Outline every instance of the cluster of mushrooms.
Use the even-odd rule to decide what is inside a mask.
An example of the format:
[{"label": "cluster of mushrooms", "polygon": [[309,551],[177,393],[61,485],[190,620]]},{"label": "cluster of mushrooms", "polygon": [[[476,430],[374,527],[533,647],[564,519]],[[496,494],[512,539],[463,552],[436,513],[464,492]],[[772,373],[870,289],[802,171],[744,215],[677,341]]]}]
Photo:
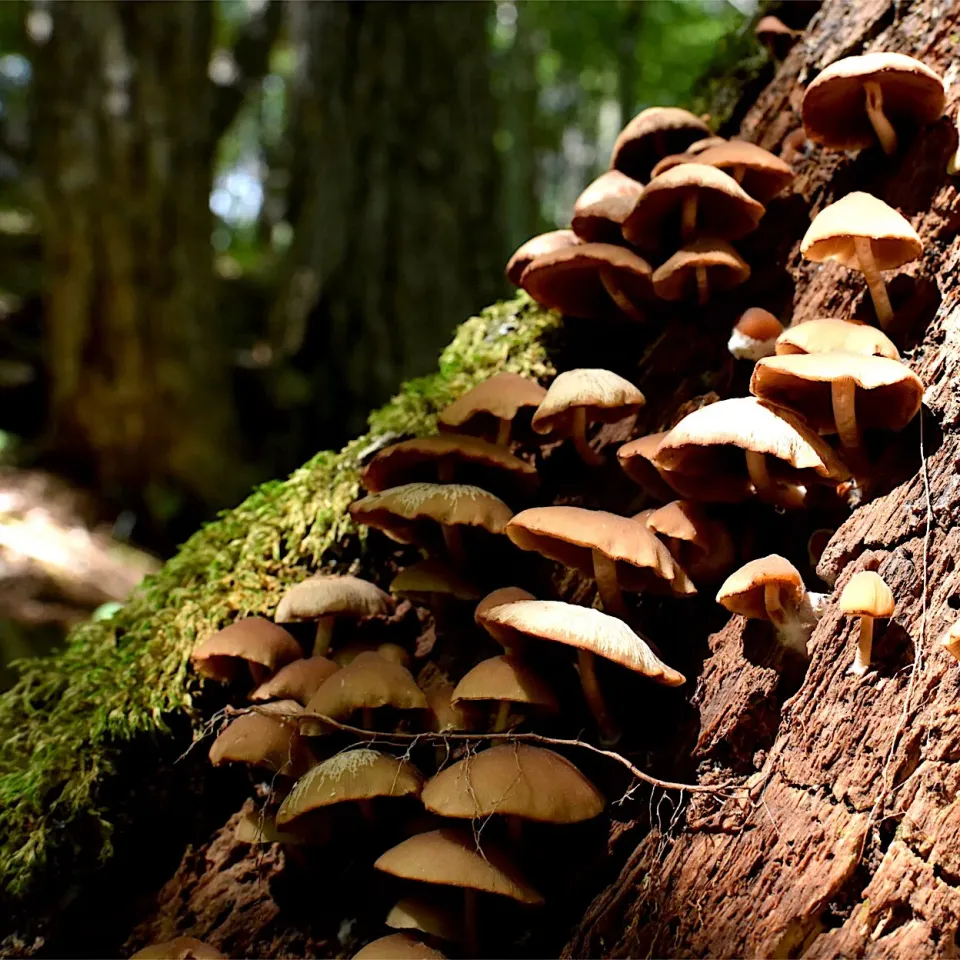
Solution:
[{"label": "cluster of mushrooms", "polygon": [[[561,825],[594,819],[606,805],[601,791],[567,758],[532,742],[510,739],[517,725],[532,729],[570,709],[542,669],[551,658],[578,680],[601,745],[617,743],[621,730],[596,674],[597,658],[671,688],[687,681],[636,628],[626,593],[690,597],[702,584],[720,584],[717,601],[735,614],[769,622],[781,644],[806,658],[809,633],[829,603],[860,620],[853,674],[869,671],[874,620],[894,615],[894,595],[877,572],[859,571],[836,599],[807,591],[798,569],[777,554],[757,558],[734,570],[742,551],[715,510],[754,499],[782,512],[829,500],[845,504],[869,477],[876,446],[918,415],[923,388],[886,332],[895,318],[881,274],[921,255],[922,242],[906,218],[872,195],[854,192],[819,212],[801,244],[802,255],[815,262],[834,260],[863,273],[880,327],[844,319],[817,319],[787,328],[757,307],[744,313],[730,337],[730,351],[753,368],[749,396],[717,400],[690,412],[670,430],[628,441],[615,452],[621,468],[653,504],[630,517],[571,505],[537,505],[539,444],[571,443],[587,472],[606,462],[597,427],[633,417],[646,401],[634,384],[606,369],[567,369],[545,387],[517,374],[501,373],[471,389],[439,414],[439,434],[394,444],[374,454],[361,473],[366,494],[349,508],[355,522],[423,553],[421,559],[398,570],[388,590],[354,576],[314,575],[283,595],[273,620],[247,616],[205,639],[193,654],[193,666],[204,678],[245,685],[256,710],[235,717],[209,750],[212,764],[242,764],[268,772],[273,788],[264,804],[241,821],[237,837],[248,842],[321,843],[341,826],[382,823],[384,806],[406,804],[418,827],[374,861],[373,869],[409,881],[409,891],[384,918],[398,932],[366,945],[356,957],[442,957],[437,946],[479,955],[478,893],[534,907],[544,899],[524,873],[524,821]],[[584,191],[574,209],[572,228],[533,238],[511,257],[507,274],[541,304],[573,317],[640,323],[657,301],[705,303],[749,278],[750,268],[731,244],[756,228],[770,200],[789,186],[795,175],[787,162],[750,143],[717,138],[704,121],[679,108],[651,108],[634,117],[616,141],[610,169]],[[921,62],[896,54],[871,54],[835,62],[809,85],[802,105],[803,136],[829,150],[850,150],[879,144],[889,154],[912,127],[938,119],[944,107],[943,81]],[[533,552],[596,583],[592,607],[543,598],[501,579],[491,544]],[[445,658],[440,647],[389,640],[402,605],[425,614],[458,649]],[[416,755],[389,744],[396,731],[428,735],[431,752]],[[451,749],[439,736],[461,732],[489,735],[483,749]],[[470,825],[501,823],[481,845]],[[484,636],[503,653],[470,657]],[[382,730],[384,745],[343,734]],[[960,629],[943,646],[960,659]],[[465,605],[477,626],[455,625]],[[463,891],[459,905],[441,894],[444,887]]]}]

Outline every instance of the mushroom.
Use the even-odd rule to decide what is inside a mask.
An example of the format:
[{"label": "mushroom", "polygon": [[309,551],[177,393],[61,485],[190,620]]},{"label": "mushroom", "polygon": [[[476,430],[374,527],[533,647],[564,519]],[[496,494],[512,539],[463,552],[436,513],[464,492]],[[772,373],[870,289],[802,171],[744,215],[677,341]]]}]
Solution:
[{"label": "mushroom", "polygon": [[531,262],[538,257],[581,242],[571,229],[559,229],[535,236],[520,246],[511,257],[506,268],[506,276],[512,284],[519,287],[521,274]]},{"label": "mushroom", "polygon": [[809,149],[809,145],[804,127],[797,127],[785,136],[780,149],[780,158],[789,164],[796,163],[799,158],[807,156]]},{"label": "mushroom", "polygon": [[178,937],[170,941],[145,947],[131,956],[131,960],[226,960],[226,956],[211,946],[199,940],[189,937]]},{"label": "mushroom", "polygon": [[646,526],[632,519],[603,511],[569,506],[548,506],[528,509],[516,515],[505,529],[511,541],[523,550],[535,551],[595,579],[605,610],[621,617],[626,611],[621,591],[671,593],[677,596],[691,595],[697,591],[684,571],[675,561],[668,550]]},{"label": "mushroom", "polygon": [[870,667],[873,636],[873,623],[875,618],[889,618],[895,613],[895,600],[889,587],[878,573],[871,571],[859,571],[852,576],[840,595],[840,609],[846,615],[860,617],[858,646],[854,662],[848,671],[858,676],[864,675]]},{"label": "mushroom", "polygon": [[249,696],[250,701],[293,700],[304,706],[323,682],[341,668],[337,663],[322,656],[315,656],[310,658],[296,660],[281,669],[272,677],[256,688]]},{"label": "mushroom", "polygon": [[520,279],[520,286],[538,303],[572,317],[595,319],[617,318],[622,314],[637,322],[644,322],[645,316],[639,305],[653,297],[650,284],[651,266],[634,251],[607,243],[582,243],[575,246],[564,247],[536,258],[526,267]]},{"label": "mushroom", "polygon": [[666,501],[673,498],[674,490],[669,482],[652,462],[652,458],[660,442],[670,431],[663,431],[638,438],[622,445],[617,451],[617,459],[622,469],[630,479],[641,487],[648,496],[655,500]]},{"label": "mushroom", "polygon": [[[533,594],[519,587],[504,587],[493,590],[480,600],[474,611],[474,620],[477,625],[490,632],[487,628],[486,614],[495,607],[505,603],[521,600],[532,600],[536,598]],[[504,647],[504,653],[512,655],[521,651],[508,647]],[[499,643],[502,639],[495,634],[489,634]]]},{"label": "mushroom", "polygon": [[762,204],[766,204],[794,181],[795,175],[791,167],[782,159],[755,144],[738,140],[731,140],[702,152],[696,156],[696,162],[714,167],[730,174],[750,196]]},{"label": "mushroom", "polygon": [[459,941],[463,939],[463,931],[460,923],[451,911],[429,899],[419,897],[404,897],[393,906],[386,917],[385,924],[392,929],[409,930],[416,930],[442,940]]},{"label": "mushroom", "polygon": [[764,213],[764,207],[746,193],[732,177],[714,167],[697,162],[681,164],[661,174],[647,186],[623,226],[624,237],[643,251],[654,252],[664,248],[675,249],[681,244],[706,236],[730,241],[742,237],[755,229]]},{"label": "mushroom", "polygon": [[[702,407],[685,417],[660,443],[654,456],[654,464],[685,482],[690,478],[697,483],[696,499],[720,502],[739,502],[749,498],[751,494],[782,507],[797,507],[803,504],[806,485],[810,483],[836,483],[850,478],[849,471],[828,444],[798,417],[786,410],[772,407],[753,397],[724,400]],[[736,450],[743,451],[743,459],[731,455]]]},{"label": "mushroom", "polygon": [[[428,662],[418,675],[417,682],[426,697],[429,716],[428,726],[431,731],[439,733],[468,730],[467,719],[460,707],[452,702],[455,687],[447,675],[432,662]],[[438,755],[438,762],[444,757]],[[442,755],[446,754],[445,747]]]},{"label": "mushroom", "polygon": [[814,601],[819,605],[820,596],[808,594],[799,571],[782,556],[772,554],[749,562],[728,577],[717,594],[717,602],[727,609],[748,619],[766,620],[772,622],[782,643],[805,658],[808,657],[807,640],[818,618],[814,610]]},{"label": "mushroom", "polygon": [[879,356],[835,352],[774,356],[759,361],[753,370],[750,391],[761,399],[798,412],[814,429],[822,433],[838,432],[843,448],[852,452],[859,450],[861,429],[878,428],[900,431],[909,423],[920,409],[923,391],[923,384],[910,369],[898,361]]},{"label": "mushroom", "polygon": [[806,136],[830,150],[846,150],[867,147],[878,141],[888,156],[896,151],[898,143],[896,127],[915,126],[934,122],[942,115],[945,101],[944,82],[934,71],[919,61],[899,53],[872,53],[842,59],[825,68],[808,87],[803,98],[801,112]]},{"label": "mushroom", "polygon": [[511,704],[522,704],[532,706],[549,713],[559,712],[559,704],[551,687],[533,670],[514,656],[504,655],[487,659],[473,667],[458,683],[451,696],[451,704],[455,707],[462,701],[494,701],[498,703],[498,710],[493,723],[493,732],[503,732],[508,726]]},{"label": "mushroom", "polygon": [[430,558],[415,562],[401,570],[393,579],[389,588],[391,593],[423,606],[429,607],[439,622],[446,614],[449,604],[455,601],[477,601],[481,593],[475,585],[460,574],[445,561],[435,558]]},{"label": "mushroom", "polygon": [[955,621],[944,633],[940,640],[940,644],[945,651],[957,660],[960,660],[960,621]]},{"label": "mushroom", "polygon": [[394,599],[370,582],[349,575],[315,575],[288,589],[279,602],[275,616],[277,623],[316,621],[316,630],[313,648],[314,656],[323,656],[329,651],[336,622],[340,619],[356,620],[390,613],[394,607]]},{"label": "mushroom", "polygon": [[617,170],[613,169],[605,172],[585,188],[578,198],[574,206],[571,224],[573,231],[584,241],[616,244],[622,242],[622,223],[631,212],[643,189],[641,184]]},{"label": "mushroom", "polygon": [[649,529],[663,538],[670,552],[678,564],[695,579],[714,580],[724,575],[735,561],[736,549],[733,540],[724,523],[710,517],[699,504],[685,500],[676,500],[658,509],[650,511],[644,522]]},{"label": "mushroom", "polygon": [[294,638],[284,629],[261,617],[254,616],[238,620],[208,637],[191,654],[191,664],[201,676],[223,683],[233,681],[242,666],[246,666],[254,682],[259,684],[285,664],[302,657],[302,650]]},{"label": "mushroom", "polygon": [[414,835],[387,851],[374,864],[375,869],[399,877],[428,883],[458,887],[464,890],[464,929],[470,955],[477,956],[477,892],[484,892],[507,897],[527,905],[541,905],[545,900],[509,861],[507,857],[491,845],[485,843],[482,850],[471,833],[449,828]]},{"label": "mushroom", "polygon": [[660,266],[653,274],[653,288],[657,296],[663,300],[674,301],[695,297],[700,305],[707,303],[712,293],[731,289],[745,282],[750,277],[750,267],[727,242],[713,238],[701,238],[685,245]]},{"label": "mushroom", "polygon": [[636,413],[646,402],[643,394],[630,382],[608,370],[587,368],[565,371],[556,377],[532,419],[533,430],[541,434],[554,433],[571,438],[582,461],[588,465],[598,465],[604,459],[588,445],[586,435],[587,425],[593,422],[612,423]]},{"label": "mushroom", "polygon": [[727,346],[730,353],[734,358],[755,361],[774,354],[778,338],[784,331],[782,324],[771,312],[759,307],[750,307],[742,313],[731,333]]},{"label": "mushroom", "polygon": [[690,145],[684,153],[668,155],[660,160],[653,168],[651,172],[651,179],[654,179],[662,173],[683,163],[697,162],[697,157],[704,151],[713,147],[722,145],[728,142],[725,138],[710,136],[697,141]]},{"label": "mushroom", "polygon": [[234,832],[234,838],[239,844],[260,845],[275,843],[295,846],[316,842],[319,833],[323,833],[323,839],[327,839],[327,831],[318,831],[314,823],[311,830],[302,832],[281,830],[277,827],[275,817],[268,815],[264,811],[254,808],[245,812],[237,822]]},{"label": "mushroom", "polygon": [[369,943],[354,955],[352,960],[446,960],[446,955],[405,933],[399,933],[382,937]]},{"label": "mushroom", "polygon": [[881,328],[888,329],[894,316],[881,271],[894,269],[919,257],[924,246],[913,227],[902,215],[878,198],[864,192],[853,192],[823,209],[812,222],[801,243],[801,254],[813,262],[835,261],[864,274]]},{"label": "mushroom", "polygon": [[755,37],[766,49],[771,57],[775,59],[781,59],[783,55],[795,41],[801,32],[791,29],[776,16],[767,15],[761,18],[757,23],[754,29]]},{"label": "mushroom", "polygon": [[515,420],[522,410],[531,414],[546,396],[546,390],[533,379],[509,372],[502,372],[482,381],[443,409],[438,416],[438,429],[466,433],[479,433],[501,445],[508,443]]},{"label": "mushroom", "polygon": [[659,659],[643,639],[620,620],[596,610],[556,601],[530,600],[502,604],[486,613],[488,629],[496,635],[502,636],[505,644],[518,642],[513,637],[541,639],[565,644],[577,649],[581,684],[587,702],[605,742],[614,743],[619,736],[619,732],[606,706],[595,672],[595,656],[601,656],[668,686],[679,686],[686,682],[686,678]]},{"label": "mushroom", "polygon": [[265,768],[273,773],[295,778],[299,776],[313,764],[314,758],[297,731],[295,713],[303,708],[294,701],[278,701],[269,705],[287,714],[278,713],[273,715],[260,711],[238,716],[225,727],[210,748],[209,758],[214,767],[230,763],[242,763],[252,767]]},{"label": "mushroom", "polygon": [[776,355],[832,353],[836,352],[869,356],[880,356],[899,361],[901,356],[894,343],[880,329],[861,323],[839,319],[821,318],[802,323],[784,330],[777,340]]},{"label": "mushroom", "polygon": [[617,138],[612,153],[611,168],[619,170],[641,183],[648,181],[653,166],[664,156],[686,152],[694,142],[711,136],[711,131],[703,120],[683,109],[672,107],[652,107],[642,111],[627,124]]}]

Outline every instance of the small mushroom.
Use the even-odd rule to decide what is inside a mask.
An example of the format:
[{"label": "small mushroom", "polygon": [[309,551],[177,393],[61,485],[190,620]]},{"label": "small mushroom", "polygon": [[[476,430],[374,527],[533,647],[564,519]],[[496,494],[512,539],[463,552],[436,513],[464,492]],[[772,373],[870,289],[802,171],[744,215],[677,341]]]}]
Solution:
[{"label": "small mushroom", "polygon": [[622,445],[617,451],[617,459],[624,472],[632,481],[641,487],[648,497],[658,501],[667,501],[673,498],[675,492],[669,481],[654,464],[652,459],[659,444],[669,431],[663,431],[638,438]]},{"label": "small mushroom", "polygon": [[284,665],[302,657],[302,650],[294,638],[284,629],[261,617],[247,617],[236,621],[208,637],[191,654],[191,664],[201,676],[223,683],[231,682],[245,665],[255,684],[261,683]]},{"label": "small mushroom", "polygon": [[702,238],[686,244],[661,265],[653,274],[653,289],[659,298],[670,301],[696,298],[700,305],[707,304],[712,293],[729,290],[745,282],[750,277],[750,267],[727,242],[713,238]]},{"label": "small mushroom", "polygon": [[296,660],[282,668],[272,677],[256,688],[249,696],[250,701],[293,700],[304,706],[323,682],[341,668],[337,663],[322,656],[315,656],[310,658]]},{"label": "small mushroom", "polygon": [[957,660],[960,660],[960,620],[956,621],[945,631],[940,640],[940,644],[945,651]]},{"label": "small mushroom", "polygon": [[189,937],[178,937],[173,940],[145,947],[131,956],[130,960],[226,960],[226,955],[207,944],[199,940]]},{"label": "small mushroom", "polygon": [[509,443],[516,418],[524,411],[531,416],[546,395],[546,390],[533,379],[513,373],[503,372],[482,381],[443,409],[437,417],[439,430],[482,435],[502,445]]},{"label": "small mushroom", "polygon": [[453,607],[460,601],[477,601],[481,591],[447,562],[438,558],[430,558],[418,561],[403,569],[396,575],[390,585],[390,593],[430,609],[439,628],[453,612]]},{"label": "small mushroom", "polygon": [[534,237],[522,244],[514,253],[507,264],[506,275],[510,282],[515,286],[519,286],[522,273],[531,262],[538,257],[581,242],[571,229],[561,229],[548,232]]},{"label": "small mushroom", "polygon": [[411,936],[405,933],[399,933],[382,937],[369,943],[354,955],[352,960],[446,960],[446,955]]},{"label": "small mushroom", "polygon": [[295,718],[296,712],[302,709],[295,701],[278,701],[270,705],[280,711],[285,711],[291,716],[273,715],[260,711],[238,716],[225,727],[210,748],[209,759],[214,766],[232,763],[240,763],[257,768],[264,768],[275,774],[297,778],[315,762],[313,756],[298,733]]},{"label": "small mushroom", "polygon": [[233,837],[237,843],[257,846],[274,843],[295,846],[327,840],[329,835],[326,830],[318,830],[316,824],[312,824],[309,831],[282,830],[277,827],[275,818],[258,809],[254,808],[245,812],[237,822]]},{"label": "small mushroom", "polygon": [[696,162],[715,167],[731,175],[750,196],[765,205],[792,183],[795,175],[789,164],[758,145],[744,141],[732,140],[697,154]]},{"label": "small mushroom", "polygon": [[798,161],[801,157],[805,157],[809,151],[809,145],[804,127],[798,127],[786,135],[782,143],[779,156],[785,162],[792,165]]},{"label": "small mushroom", "polygon": [[586,187],[575,202],[571,224],[574,233],[585,241],[617,244],[622,242],[622,223],[631,212],[643,189],[641,184],[616,169],[608,170]]},{"label": "small mushroom", "polygon": [[840,596],[840,609],[845,615],[860,617],[858,646],[854,662],[848,671],[858,676],[864,675],[870,667],[875,618],[890,618],[895,613],[895,601],[891,590],[881,576],[873,571],[860,571],[851,577]]},{"label": "small mushroom", "polygon": [[894,269],[921,256],[923,245],[916,231],[904,217],[881,200],[867,193],[853,192],[825,208],[816,216],[801,242],[801,252],[806,259],[816,262],[835,261],[851,269],[859,270],[865,278],[881,328],[888,329],[894,316],[881,271]]},{"label": "small mushroom", "polygon": [[784,329],[779,320],[771,312],[759,307],[750,307],[742,313],[731,333],[728,343],[728,350],[734,358],[755,361],[774,354],[778,340]]},{"label": "small mushroom", "polygon": [[774,59],[782,59],[801,32],[790,28],[776,16],[768,15],[761,18],[755,26],[754,31],[756,38]]},{"label": "small mushroom", "polygon": [[594,422],[612,423],[636,413],[646,402],[644,395],[630,382],[608,370],[584,368],[563,372],[555,378],[532,420],[533,429],[540,434],[553,433],[571,438],[582,461],[591,466],[603,463],[603,458],[589,446],[586,436],[587,425]]},{"label": "small mushroom", "polygon": [[662,538],[677,563],[695,579],[714,580],[726,574],[735,561],[736,551],[734,542],[724,523],[710,517],[701,505],[687,500],[676,500],[658,509],[651,511],[644,520],[647,527]]},{"label": "small mushroom", "polygon": [[502,732],[508,728],[511,705],[516,704],[528,705],[548,713],[559,712],[559,704],[551,687],[532,669],[514,656],[505,655],[486,659],[470,670],[458,683],[451,696],[451,704],[455,707],[462,702],[489,701],[498,703],[498,710],[493,723],[493,732]]},{"label": "small mushroom", "polygon": [[652,107],[644,110],[632,119],[620,133],[613,148],[610,168],[619,170],[641,183],[647,182],[655,164],[666,155],[684,153],[697,141],[711,136],[711,131],[703,120],[683,109],[672,107]]},{"label": "small mushroom", "polygon": [[722,145],[728,142],[725,138],[710,136],[697,141],[690,145],[684,153],[668,155],[660,160],[653,168],[651,172],[651,179],[654,179],[662,173],[682,163],[697,162],[697,157],[704,151],[713,147]]},{"label": "small mushroom", "polygon": [[880,356],[899,361],[901,356],[894,343],[880,330],[866,324],[839,319],[821,318],[802,323],[784,330],[777,340],[776,355],[832,353],[836,352],[869,356]]},{"label": "small mushroom", "polygon": [[439,939],[451,941],[461,941],[463,937],[462,925],[452,912],[434,901],[421,897],[404,897],[393,906],[386,917],[385,924],[392,929],[407,930],[416,930]]}]

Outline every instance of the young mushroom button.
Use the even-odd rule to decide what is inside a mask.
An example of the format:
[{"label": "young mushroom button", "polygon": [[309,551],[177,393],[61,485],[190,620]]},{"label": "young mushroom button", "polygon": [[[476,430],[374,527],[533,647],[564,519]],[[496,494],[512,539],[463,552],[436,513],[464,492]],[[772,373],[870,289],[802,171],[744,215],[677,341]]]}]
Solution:
[{"label": "young mushroom button", "polygon": [[711,136],[711,131],[703,120],[683,109],[672,107],[650,107],[634,117],[620,133],[615,143],[612,154],[611,168],[619,170],[641,183],[649,179],[653,166],[666,155],[682,153],[697,141]]},{"label": "young mushroom button", "polygon": [[773,314],[763,308],[751,307],[742,313],[732,331],[727,346],[729,352],[734,358],[755,361],[774,354],[779,338],[784,331],[782,324]]},{"label": "young mushroom button", "polygon": [[900,360],[900,355],[894,343],[880,330],[866,324],[852,322],[840,319],[822,318],[808,321],[786,329],[777,338],[775,351],[777,355],[830,353],[835,352],[884,357],[893,360]]},{"label": "young mushroom button", "polygon": [[895,601],[891,590],[880,575],[872,571],[861,571],[851,576],[840,597],[840,609],[846,615],[860,617],[860,623],[858,645],[854,662],[848,671],[860,677],[868,671],[871,660],[874,618],[889,618],[895,611]]}]

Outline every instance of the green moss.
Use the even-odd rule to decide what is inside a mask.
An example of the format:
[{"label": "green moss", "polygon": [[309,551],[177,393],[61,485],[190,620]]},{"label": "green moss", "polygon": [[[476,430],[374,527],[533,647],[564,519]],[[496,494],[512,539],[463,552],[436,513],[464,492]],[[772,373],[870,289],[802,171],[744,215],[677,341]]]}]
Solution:
[{"label": "green moss", "polygon": [[425,434],[435,430],[437,410],[480,381],[503,369],[540,376],[551,372],[543,341],[559,322],[524,296],[494,305],[463,324],[441,356],[437,372],[404,385],[400,395],[370,417],[370,433],[348,444],[340,453],[321,452],[284,481],[269,482],[199,532],[109,620],[85,623],[72,631],[63,650],[49,658],[23,662],[20,681],[0,699],[0,886],[15,897],[27,893],[65,849],[74,823],[93,820],[103,859],[112,853],[110,813],[100,802],[101,792],[127,742],[137,735],[163,733],[171,713],[186,712],[197,725],[203,721],[190,706],[195,682],[188,670],[188,658],[198,639],[238,615],[273,612],[282,590],[322,564],[331,546],[354,529],[345,508],[357,496],[359,455],[384,435]]}]

